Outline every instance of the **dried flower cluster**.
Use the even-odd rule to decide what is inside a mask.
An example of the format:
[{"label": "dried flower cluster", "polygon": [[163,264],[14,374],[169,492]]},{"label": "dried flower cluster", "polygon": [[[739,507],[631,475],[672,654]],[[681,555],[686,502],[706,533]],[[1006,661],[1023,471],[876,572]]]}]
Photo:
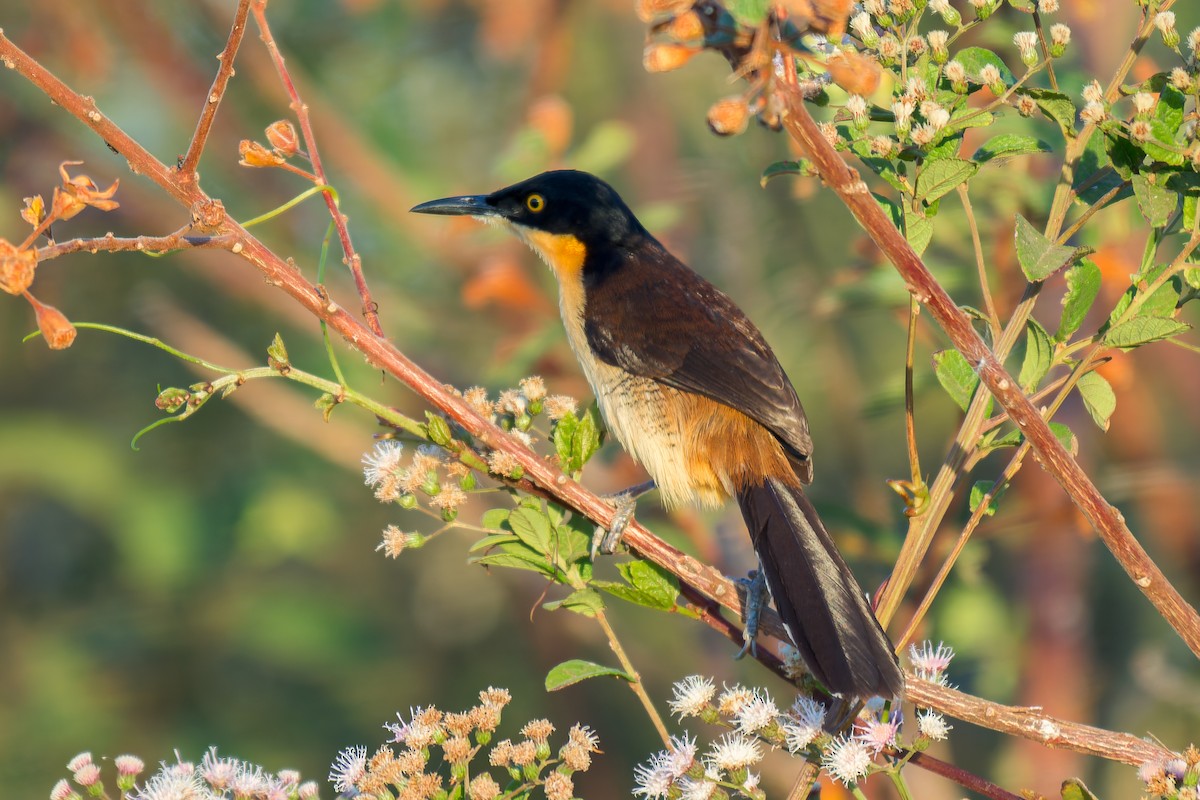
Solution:
[{"label": "dried flower cluster", "polygon": [[[160,769],[139,785],[136,781],[146,767],[141,759],[132,755],[122,755],[112,759],[116,774],[116,787],[122,800],[220,800],[225,797],[241,800],[316,800],[319,792],[317,784],[311,781],[301,782],[301,775],[292,769],[271,773],[257,765],[231,757],[220,757],[215,747],[209,749],[198,765],[178,758],[174,763],[161,762]],[[102,779],[102,768],[87,751],[76,755],[66,766],[72,774],[71,782],[63,778],[50,791],[50,800],[83,800],[71,783],[84,790],[89,797],[105,798],[109,796]]]},{"label": "dried flower cluster", "polygon": [[[358,793],[375,798],[400,798],[404,800],[421,800],[450,794],[472,800],[493,800],[499,796],[526,796],[539,786],[548,800],[570,800],[574,795],[574,774],[589,770],[593,754],[599,752],[597,739],[588,727],[575,724],[568,733],[567,740],[555,751],[549,743],[555,727],[545,719],[530,721],[520,729],[521,739],[492,742],[504,709],[512,698],[506,689],[489,688],[479,693],[480,703],[460,713],[446,713],[433,706],[412,709],[407,722],[397,713],[398,722],[384,724],[393,738],[368,758],[366,747],[354,747],[341,751],[328,776],[338,793]],[[483,767],[471,764],[486,749],[488,765]]]},{"label": "dried flower cluster", "polygon": [[36,244],[42,234],[49,236],[50,226],[55,222],[69,220],[89,206],[107,212],[120,206],[113,198],[120,182],[115,180],[107,189],[101,190],[89,176],[82,174],[71,176],[67,170],[67,166],[78,166],[84,162],[66,161],[59,165],[60,185],[54,188],[49,209],[41,195],[24,198],[24,205],[19,216],[33,228],[22,243],[16,245],[4,238],[0,238],[0,290],[9,294],[24,296],[34,310],[39,330],[52,349],[65,349],[73,343],[77,330],[61,311],[36,299],[29,290],[33,283],[39,259]]},{"label": "dried flower cluster", "polygon": [[298,156],[307,161],[308,157],[301,149],[298,135],[292,123],[286,120],[278,120],[265,128],[265,135],[271,146],[267,146],[255,141],[247,139],[241,140],[238,147],[240,165],[253,168],[283,168],[315,183],[317,179],[315,175],[288,162],[290,158]]},{"label": "dried flower cluster", "polygon": [[[711,679],[692,675],[676,683],[669,708],[682,719],[692,717],[728,729],[701,755],[696,740],[685,735],[672,741],[672,747],[653,756],[635,772],[636,793],[647,798],[681,797],[685,800],[740,796],[756,798],[764,797],[751,767],[761,761],[769,747],[819,762],[828,774],[850,787],[874,772],[899,769],[902,751],[922,751],[934,742],[946,739],[951,727],[942,715],[924,708],[915,714],[916,725],[907,742],[902,742],[904,716],[898,708],[884,702],[870,703],[862,709],[848,732],[836,735],[829,731],[826,705],[800,694],[789,709],[781,710],[765,690],[734,685],[719,691]],[[945,684],[945,672],[953,656],[952,648],[927,642],[909,650],[913,672],[922,678]]]}]

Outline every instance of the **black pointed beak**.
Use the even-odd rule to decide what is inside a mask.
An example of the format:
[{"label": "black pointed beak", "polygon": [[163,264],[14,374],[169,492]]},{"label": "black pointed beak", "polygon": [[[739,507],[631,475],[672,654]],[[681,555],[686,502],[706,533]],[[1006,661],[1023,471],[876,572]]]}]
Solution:
[{"label": "black pointed beak", "polygon": [[487,195],[472,195],[452,197],[429,201],[415,206],[409,211],[417,213],[440,215],[495,216],[499,214],[498,210],[487,203]]}]

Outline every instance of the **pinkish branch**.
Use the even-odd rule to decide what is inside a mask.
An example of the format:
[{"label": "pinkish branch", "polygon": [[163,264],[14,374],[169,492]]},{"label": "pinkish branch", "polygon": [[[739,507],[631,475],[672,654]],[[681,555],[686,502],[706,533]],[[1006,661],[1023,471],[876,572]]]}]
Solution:
[{"label": "pinkish branch", "polygon": [[192,235],[193,229],[190,225],[166,236],[117,237],[110,232],[103,236],[91,238],[79,238],[38,248],[38,261],[43,262],[68,254],[80,252],[140,252],[157,255],[184,249],[201,248],[231,249],[236,240],[231,234],[211,235]]},{"label": "pinkish branch", "polygon": [[225,47],[217,57],[220,65],[202,109],[187,152],[179,164],[179,172],[193,182],[198,182],[197,167],[218,109],[228,83],[234,72],[234,63],[245,32],[250,0],[239,0],[234,21]]},{"label": "pinkish branch", "polygon": [[[301,99],[266,19],[267,0],[253,0],[252,11],[262,39],[266,46],[278,73],[282,84],[290,100],[290,106],[296,115],[316,180],[316,185],[330,185],[321,161],[307,105]],[[345,216],[340,210],[332,193],[327,190],[322,193],[335,225],[344,255],[344,262],[350,270],[362,303],[362,312],[371,331],[377,336],[384,336],[378,315],[378,306],[373,300],[363,272],[361,256],[356,252],[351,239]]]}]

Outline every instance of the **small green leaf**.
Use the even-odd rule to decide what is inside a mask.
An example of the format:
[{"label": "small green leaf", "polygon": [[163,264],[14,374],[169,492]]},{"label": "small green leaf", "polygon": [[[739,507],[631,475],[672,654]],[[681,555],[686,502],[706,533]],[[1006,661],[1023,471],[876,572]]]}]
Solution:
[{"label": "small green leaf", "polygon": [[1011,134],[1001,134],[992,138],[976,151],[972,160],[982,165],[987,163],[1001,165],[1016,157],[1043,152],[1049,152],[1053,149],[1049,144],[1035,137]]},{"label": "small green leaf", "polygon": [[[990,480],[980,480],[975,483],[970,490],[969,503],[969,510],[973,513],[977,510],[985,495],[992,490],[995,482]],[[984,516],[991,516],[995,514],[997,507],[997,502],[1004,492],[1003,487],[992,500],[984,512]]]},{"label": "small green leaf", "polygon": [[267,347],[268,363],[274,370],[282,371],[289,366],[289,360],[286,348],[280,334],[276,333],[271,344]]},{"label": "small green leaf", "polygon": [[604,609],[604,602],[599,593],[590,588],[584,588],[576,591],[561,600],[544,603],[543,607],[551,611],[561,609],[572,611],[588,617],[594,617]]},{"label": "small green leaf", "polygon": [[324,393],[315,401],[314,406],[322,412],[323,421],[328,422],[334,409],[340,404],[338,398],[329,393]]},{"label": "small green leaf", "polygon": [[1178,143],[1184,119],[1186,100],[1186,96],[1176,88],[1168,84],[1163,86],[1159,94],[1159,99],[1154,110],[1154,118],[1150,121],[1155,140],[1167,145],[1174,145]]},{"label": "small green leaf", "polygon": [[939,382],[959,407],[965,412],[975,391],[979,384],[979,377],[958,350],[948,349],[935,353],[933,357],[935,374]]},{"label": "small green leaf", "polygon": [[1061,789],[1061,795],[1064,800],[1097,800],[1096,796],[1092,793],[1080,779],[1076,778],[1070,778],[1062,782]]},{"label": "small green leaf", "polygon": [[1047,89],[1035,88],[1019,88],[1016,94],[1031,97],[1046,117],[1058,124],[1066,139],[1074,138],[1077,109],[1070,97],[1065,94]]},{"label": "small green leaf", "polygon": [[990,64],[997,68],[1005,85],[1011,87],[1015,82],[1015,78],[1004,62],[992,51],[978,47],[968,47],[958,52],[955,57],[964,67],[968,77],[976,83],[981,83],[978,75],[984,66]]},{"label": "small green leaf", "polygon": [[502,530],[511,513],[511,509],[503,508],[492,508],[482,514],[481,521],[481,526],[488,529],[495,530]]},{"label": "small green leaf", "polygon": [[600,434],[593,411],[589,408],[579,421],[579,425],[575,435],[575,441],[572,456],[573,460],[577,459],[580,470],[600,448]]},{"label": "small green leaf", "polygon": [[[540,556],[522,545],[507,545],[502,551],[468,559],[468,563],[490,566],[496,566],[534,571],[547,576],[553,576],[554,572],[544,557]],[[519,547],[522,549],[509,551],[508,547]]]},{"label": "small green leaf", "polygon": [[964,160],[947,158],[926,163],[918,175],[915,188],[915,199],[930,203],[952,191],[959,185],[970,179],[978,170],[978,164]]},{"label": "small green leaf", "polygon": [[1168,223],[1178,204],[1179,195],[1166,186],[1164,178],[1153,173],[1139,173],[1132,176],[1132,185],[1139,208],[1144,218],[1154,227],[1163,227]]},{"label": "small green leaf", "polygon": [[426,415],[427,420],[426,428],[430,441],[440,446],[445,447],[451,443],[452,435],[449,425],[444,417],[427,410]]},{"label": "small green leaf", "polygon": [[1079,328],[1097,297],[1101,283],[1101,272],[1094,262],[1085,258],[1078,264],[1067,271],[1065,275],[1067,290],[1063,298],[1063,310],[1059,326],[1055,336],[1058,341],[1067,341]]},{"label": "small green leaf", "polygon": [[1018,380],[1023,390],[1028,393],[1034,391],[1039,385],[1053,364],[1054,346],[1048,334],[1042,326],[1031,318],[1027,323],[1026,350]]},{"label": "small green leaf", "polygon": [[1140,164],[1144,157],[1141,151],[1134,150],[1126,138],[1115,139],[1098,133],[1091,136],[1074,169],[1072,184],[1078,202],[1087,205],[1093,205],[1114,190],[1119,190],[1110,200],[1114,204],[1130,195],[1133,191],[1127,186],[1120,188],[1133,174],[1132,163]]},{"label": "small green leaf", "polygon": [[912,211],[905,203],[904,210],[904,230],[905,236],[910,245],[918,255],[922,255],[932,239],[933,231],[933,220],[918,211]]},{"label": "small green leaf", "polygon": [[640,559],[617,564],[618,570],[627,582],[651,601],[643,604],[651,607],[666,610],[673,608],[678,594],[678,583],[674,576],[657,566],[646,561]]},{"label": "small green leaf", "polygon": [[1200,267],[1186,267],[1183,271],[1183,277],[1188,286],[1193,289],[1200,290]]},{"label": "small green leaf", "polygon": [[1087,248],[1056,245],[1048,240],[1021,215],[1017,213],[1015,235],[1017,256],[1023,272],[1030,282],[1040,282],[1089,252]]},{"label": "small green leaf", "polygon": [[508,521],[508,525],[516,536],[529,547],[541,555],[549,552],[551,528],[549,519],[542,511],[521,507],[511,512]]},{"label": "small green leaf", "polygon": [[1191,329],[1191,325],[1167,318],[1156,316],[1139,316],[1112,327],[1105,335],[1103,341],[1105,345],[1128,350],[1145,344],[1170,338]]},{"label": "small green leaf", "polygon": [[1108,430],[1111,416],[1115,410],[1116,398],[1110,384],[1104,377],[1093,371],[1085,374],[1078,382],[1077,386],[1085,407],[1097,425],[1104,431]]},{"label": "small green leaf", "polygon": [[812,167],[805,159],[800,160],[786,160],[774,162],[766,167],[763,171],[760,178],[760,185],[765,187],[768,182],[774,178],[785,175],[807,175]]},{"label": "small green leaf", "polygon": [[1063,447],[1073,456],[1078,455],[1078,442],[1077,438],[1071,429],[1066,424],[1057,422],[1051,422],[1047,425]]},{"label": "small green leaf", "polygon": [[635,678],[623,670],[604,666],[596,663],[578,659],[572,659],[559,664],[551,669],[548,673],[545,680],[545,687],[547,691],[556,691],[590,678],[605,676],[617,677],[630,682],[634,682]]},{"label": "small green leaf", "polygon": [[509,533],[502,533],[500,534],[490,534],[479,539],[470,547],[468,552],[477,552],[483,550],[489,550],[498,546],[518,542],[521,540],[513,534]]}]

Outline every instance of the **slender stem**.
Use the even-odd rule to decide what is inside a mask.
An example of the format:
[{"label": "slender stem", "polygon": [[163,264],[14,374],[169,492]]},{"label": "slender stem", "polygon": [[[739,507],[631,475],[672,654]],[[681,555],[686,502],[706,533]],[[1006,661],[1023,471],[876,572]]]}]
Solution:
[{"label": "slender stem", "polygon": [[902,800],[913,800],[912,795],[902,774],[899,769],[890,769],[885,772],[891,781],[897,792]]},{"label": "slender stem", "polygon": [[[910,302],[906,349],[905,380],[905,427],[912,486],[914,491],[923,486],[923,474],[920,467],[919,453],[916,441],[914,387],[914,355],[917,325],[920,312],[920,304],[910,296]],[[914,513],[919,513],[919,506],[912,509]]]},{"label": "slender stem", "polygon": [[800,770],[785,800],[807,800],[818,777],[820,769],[818,765],[810,761],[805,761]]},{"label": "slender stem", "polygon": [[645,690],[639,674],[628,657],[615,632],[609,623],[604,610],[600,609],[596,613],[595,617],[609,640],[610,647],[616,655],[622,667],[631,679],[628,684],[641,703],[666,748],[671,748],[670,736],[662,719]]},{"label": "slender stem", "polygon": [[150,255],[160,255],[173,251],[194,248],[210,248],[231,249],[235,243],[235,237],[227,234],[191,236],[186,235],[193,228],[189,225],[167,236],[115,237],[111,232],[101,237],[75,239],[64,242],[51,244],[37,250],[39,262],[46,261],[65,255],[80,252],[140,252]]},{"label": "slender stem", "polygon": [[[328,185],[328,181],[320,157],[307,106],[301,99],[278,46],[271,32],[266,16],[267,0],[253,0],[252,11],[262,38],[274,63],[282,84],[291,101],[291,107],[297,118],[316,180],[319,184]],[[346,264],[350,270],[362,303],[362,312],[371,331],[377,336],[384,336],[378,317],[377,305],[373,299],[362,270],[361,257],[354,248],[346,222],[346,217],[341,212],[333,194],[326,189],[324,195],[328,209],[336,225]]]},{"label": "slender stem", "polygon": [[963,205],[972,239],[981,293],[988,319],[988,323],[992,333],[992,340],[995,341],[999,336],[1002,328],[990,289],[980,234],[977,222],[969,196],[968,184],[964,183],[957,186],[957,192]]},{"label": "slender stem", "polygon": [[1049,45],[1046,38],[1039,10],[1035,7],[1033,13],[1033,19],[1043,57],[1047,65],[1047,74],[1052,90],[1057,91],[1059,90],[1058,84],[1049,50]]},{"label": "slender stem", "polygon": [[182,176],[194,183],[198,182],[197,167],[221,101],[224,96],[227,85],[234,72],[234,63],[245,32],[250,0],[239,0],[231,30],[225,47],[217,57],[220,65],[201,111],[195,130],[187,151],[177,167]]}]

